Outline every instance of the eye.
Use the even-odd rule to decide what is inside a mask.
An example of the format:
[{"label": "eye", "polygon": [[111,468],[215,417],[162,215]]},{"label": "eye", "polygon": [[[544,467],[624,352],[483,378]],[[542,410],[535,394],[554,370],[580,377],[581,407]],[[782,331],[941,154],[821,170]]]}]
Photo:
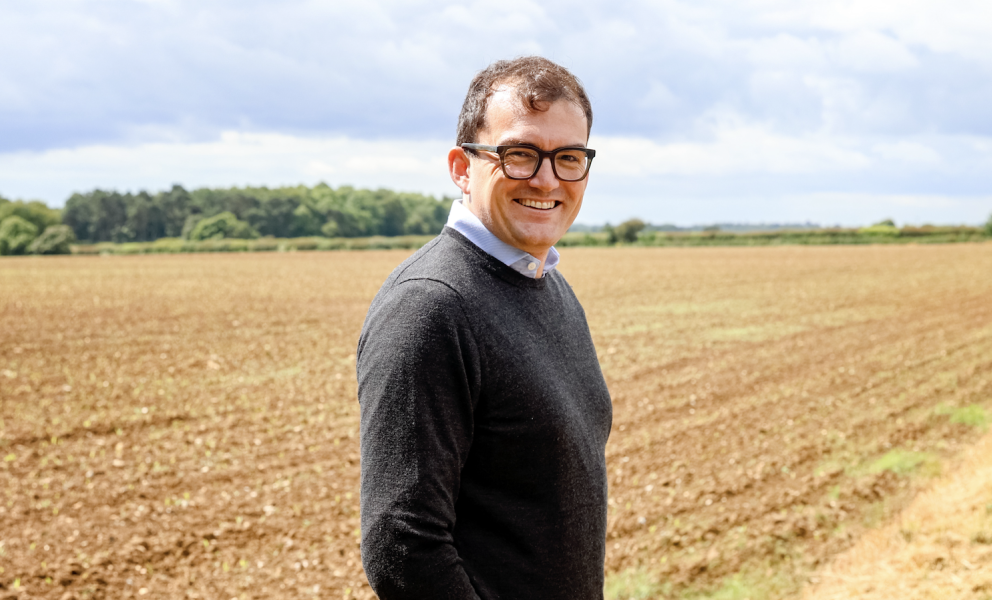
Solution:
[{"label": "eye", "polygon": [[557,160],[559,163],[580,164],[584,163],[586,159],[585,153],[577,151],[571,151],[567,152],[562,152],[557,155]]}]

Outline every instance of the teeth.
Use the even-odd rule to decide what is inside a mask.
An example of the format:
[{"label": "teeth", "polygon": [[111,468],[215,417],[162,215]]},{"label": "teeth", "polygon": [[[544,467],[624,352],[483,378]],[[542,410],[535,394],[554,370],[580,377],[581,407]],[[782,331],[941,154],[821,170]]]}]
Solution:
[{"label": "teeth", "polygon": [[518,202],[525,206],[538,209],[545,210],[549,209],[554,208],[556,203],[553,201],[545,202],[541,202],[533,200],[527,199],[519,199]]}]

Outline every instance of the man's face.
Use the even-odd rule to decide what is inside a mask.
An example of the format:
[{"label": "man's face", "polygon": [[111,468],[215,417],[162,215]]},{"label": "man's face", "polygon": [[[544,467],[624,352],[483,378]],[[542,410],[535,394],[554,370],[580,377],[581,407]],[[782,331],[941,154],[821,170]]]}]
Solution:
[{"label": "man's face", "polygon": [[[467,206],[491,232],[504,242],[544,260],[549,248],[561,238],[575,219],[580,209],[588,178],[577,182],[562,182],[555,177],[549,160],[545,159],[536,175],[528,180],[513,180],[505,178],[496,154],[480,152],[478,156],[470,156],[466,189],[471,197]],[[547,151],[568,146],[585,146],[587,139],[587,123],[583,111],[572,102],[562,100],[552,103],[547,111],[529,111],[514,90],[508,88],[497,92],[491,97],[487,115],[487,128],[479,133],[478,143],[490,145],[529,144]]]}]

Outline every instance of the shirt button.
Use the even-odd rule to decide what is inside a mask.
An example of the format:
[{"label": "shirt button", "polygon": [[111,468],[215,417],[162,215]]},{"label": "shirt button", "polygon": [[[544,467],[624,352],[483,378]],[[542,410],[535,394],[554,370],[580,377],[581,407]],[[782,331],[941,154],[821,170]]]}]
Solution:
[{"label": "shirt button", "polygon": [[534,262],[532,262],[528,264],[527,268],[532,271],[537,269],[537,264]]}]

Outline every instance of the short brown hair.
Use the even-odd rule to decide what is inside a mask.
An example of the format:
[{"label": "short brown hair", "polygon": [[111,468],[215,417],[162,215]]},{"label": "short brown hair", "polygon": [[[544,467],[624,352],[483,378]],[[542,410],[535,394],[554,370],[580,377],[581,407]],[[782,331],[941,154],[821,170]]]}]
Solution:
[{"label": "short brown hair", "polygon": [[553,102],[563,99],[576,104],[585,114],[587,121],[587,136],[591,128],[593,117],[591,104],[579,80],[565,68],[539,55],[494,62],[474,77],[471,83],[459,116],[456,137],[456,144],[477,142],[478,132],[486,128],[486,114],[491,96],[501,84],[511,85],[528,108],[533,111],[547,111]]}]

